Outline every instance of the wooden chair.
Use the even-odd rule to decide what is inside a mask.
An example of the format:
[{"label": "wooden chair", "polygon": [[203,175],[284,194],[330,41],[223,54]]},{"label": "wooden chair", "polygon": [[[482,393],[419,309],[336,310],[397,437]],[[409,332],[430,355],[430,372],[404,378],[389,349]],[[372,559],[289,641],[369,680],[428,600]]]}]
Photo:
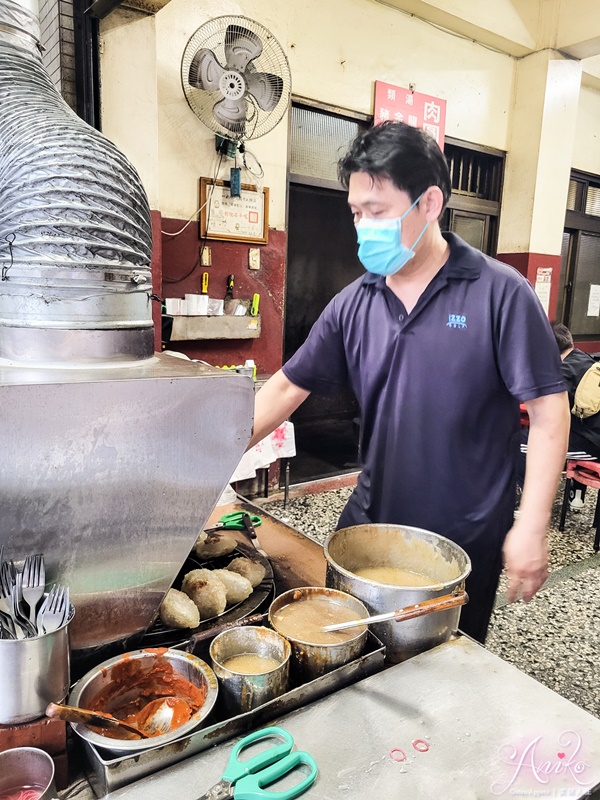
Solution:
[{"label": "wooden chair", "polygon": [[[582,461],[572,460],[567,460],[566,467],[566,475],[565,488],[560,519],[559,530],[564,532],[564,527],[569,500],[569,496],[574,480],[588,487],[600,489],[600,462],[596,462],[587,460]],[[600,550],[600,493],[599,491],[593,522],[593,526],[595,529],[595,535],[593,547],[595,553]]]}]

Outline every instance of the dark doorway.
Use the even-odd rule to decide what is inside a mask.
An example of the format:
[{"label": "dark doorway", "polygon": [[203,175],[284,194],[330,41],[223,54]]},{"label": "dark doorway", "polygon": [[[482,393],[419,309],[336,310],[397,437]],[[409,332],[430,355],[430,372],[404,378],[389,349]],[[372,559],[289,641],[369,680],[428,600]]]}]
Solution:
[{"label": "dark doorway", "polygon": [[[285,360],[289,359],[305,340],[314,322],[334,295],[364,273],[356,254],[356,236],[344,192],[304,185],[290,184],[289,204],[285,334]],[[290,463],[290,476],[293,483],[358,470],[358,407],[352,392],[345,392],[333,397],[310,396],[292,417],[295,428],[297,455]]]},{"label": "dark doorway", "polygon": [[574,171],[571,177],[567,202],[565,229],[563,235],[562,258],[557,313],[557,319],[569,327],[576,342],[597,339],[600,335],[600,316],[596,312],[595,296],[599,280],[600,248],[600,177]]}]

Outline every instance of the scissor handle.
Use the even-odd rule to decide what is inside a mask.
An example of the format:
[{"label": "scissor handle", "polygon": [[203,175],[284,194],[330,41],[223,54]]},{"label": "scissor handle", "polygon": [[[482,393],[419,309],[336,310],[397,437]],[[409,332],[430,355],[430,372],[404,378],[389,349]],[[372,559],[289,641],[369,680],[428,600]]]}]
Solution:
[{"label": "scissor handle", "polygon": [[[244,776],[262,770],[290,753],[294,745],[293,737],[285,730],[275,726],[271,726],[251,733],[240,740],[233,748],[222,779],[234,783]],[[241,751],[253,743],[270,737],[280,737],[282,741],[244,761],[240,761],[239,756]]]},{"label": "scissor handle", "polygon": [[[294,751],[270,766],[256,773],[247,775],[239,780],[235,785],[234,794],[234,800],[290,800],[298,796],[308,789],[314,782],[318,774],[317,764],[309,754],[303,751]],[[299,765],[307,765],[310,769],[309,774],[305,775],[302,780],[290,788],[283,791],[270,791],[264,788],[291,772]]]},{"label": "scissor handle", "polygon": [[[243,521],[243,515],[249,512],[231,512],[222,516],[218,522],[219,525],[229,529],[244,530],[245,528]],[[262,524],[262,519],[258,515],[248,514],[252,523],[256,528]]]}]

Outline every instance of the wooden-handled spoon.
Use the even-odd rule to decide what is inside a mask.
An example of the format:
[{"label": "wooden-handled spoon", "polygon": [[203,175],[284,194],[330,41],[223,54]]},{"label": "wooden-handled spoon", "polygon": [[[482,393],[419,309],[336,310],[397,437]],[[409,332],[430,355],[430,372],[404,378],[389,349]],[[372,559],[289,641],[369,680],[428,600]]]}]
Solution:
[{"label": "wooden-handled spoon", "polygon": [[467,592],[461,591],[428,600],[401,609],[376,615],[361,619],[329,625],[322,628],[322,632],[330,632],[348,629],[359,626],[372,624],[391,620],[402,621],[416,618],[431,613],[443,611],[466,604],[468,600]]},{"label": "wooden-handled spoon", "polygon": [[141,738],[149,738],[148,734],[108,714],[62,704],[50,703],[46,709],[46,716],[50,718],[58,718],[63,720],[101,728],[110,730],[120,728]]},{"label": "wooden-handled spoon", "polygon": [[173,721],[178,719],[177,726],[191,717],[191,710],[187,701],[182,698],[170,696],[155,699],[149,702],[138,714],[139,727],[124,722],[106,713],[60,704],[50,703],[46,709],[46,716],[105,729],[113,729],[120,728],[141,738],[145,739],[170,732],[173,727]]}]

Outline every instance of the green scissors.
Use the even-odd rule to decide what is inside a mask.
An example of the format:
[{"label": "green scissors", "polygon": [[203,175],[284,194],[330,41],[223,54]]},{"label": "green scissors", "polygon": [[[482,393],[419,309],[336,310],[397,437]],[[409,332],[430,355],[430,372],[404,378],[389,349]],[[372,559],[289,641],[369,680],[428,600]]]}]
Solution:
[{"label": "green scissors", "polygon": [[[318,775],[318,768],[315,761],[308,753],[301,751],[292,751],[294,744],[293,736],[280,727],[268,727],[252,733],[242,739],[234,746],[221,780],[197,800],[290,800],[300,795],[312,785]],[[275,792],[268,791],[264,788],[291,772],[300,765],[307,765],[311,771],[301,781],[285,791]],[[271,737],[279,737],[284,740],[242,762],[238,757],[242,750],[253,743]]]},{"label": "green scissors", "polygon": [[222,516],[215,526],[204,530],[210,532],[218,530],[247,530],[247,526],[244,522],[244,517],[249,517],[251,525],[254,527],[258,527],[262,524],[262,520],[259,516],[240,511],[242,512],[232,512]]}]

